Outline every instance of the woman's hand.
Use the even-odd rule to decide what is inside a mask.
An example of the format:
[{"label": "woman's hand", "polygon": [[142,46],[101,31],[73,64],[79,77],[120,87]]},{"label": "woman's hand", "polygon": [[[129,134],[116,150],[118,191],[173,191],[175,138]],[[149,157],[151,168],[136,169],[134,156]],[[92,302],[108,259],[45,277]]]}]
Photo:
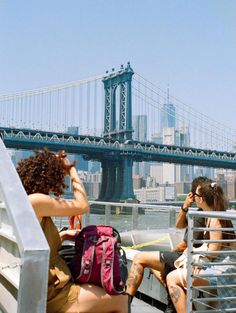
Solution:
[{"label": "woman's hand", "polygon": [[64,230],[60,232],[59,233],[60,237],[62,242],[66,240],[68,240],[75,241],[77,234],[78,236],[79,231],[77,230]]},{"label": "woman's hand", "polygon": [[69,176],[70,172],[71,167],[75,166],[74,165],[74,161],[72,164],[70,161],[67,157],[67,156],[64,150],[61,151],[56,155],[62,162],[63,163],[66,174],[68,174]]},{"label": "woman's hand", "polygon": [[191,206],[194,201],[194,194],[191,192],[190,191],[187,195],[187,196],[184,202],[183,207],[185,210],[188,210],[190,206]]},{"label": "woman's hand", "polygon": [[187,195],[182,207],[177,218],[176,223],[176,228],[181,228],[179,229],[186,228],[188,226],[186,214],[188,212],[189,208],[192,204],[194,201],[194,196],[192,192],[189,192]]}]

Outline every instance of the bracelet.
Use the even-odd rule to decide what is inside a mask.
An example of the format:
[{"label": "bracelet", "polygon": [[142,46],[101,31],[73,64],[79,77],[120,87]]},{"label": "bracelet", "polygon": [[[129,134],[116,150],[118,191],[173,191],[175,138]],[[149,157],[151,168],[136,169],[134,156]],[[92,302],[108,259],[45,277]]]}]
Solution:
[{"label": "bracelet", "polygon": [[188,212],[188,209],[184,209],[182,205],[181,210],[186,213]]}]

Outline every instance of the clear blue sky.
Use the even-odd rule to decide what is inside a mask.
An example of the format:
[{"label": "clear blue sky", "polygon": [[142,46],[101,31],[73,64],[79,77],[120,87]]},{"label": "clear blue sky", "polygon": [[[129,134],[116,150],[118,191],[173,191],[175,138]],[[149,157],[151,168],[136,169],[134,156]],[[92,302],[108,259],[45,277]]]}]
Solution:
[{"label": "clear blue sky", "polygon": [[130,61],[134,71],[165,89],[169,83],[171,93],[189,105],[236,130],[236,0],[97,0],[18,0],[14,1],[6,0],[0,0],[0,94],[48,86],[79,79],[103,73],[107,70],[116,69]]}]

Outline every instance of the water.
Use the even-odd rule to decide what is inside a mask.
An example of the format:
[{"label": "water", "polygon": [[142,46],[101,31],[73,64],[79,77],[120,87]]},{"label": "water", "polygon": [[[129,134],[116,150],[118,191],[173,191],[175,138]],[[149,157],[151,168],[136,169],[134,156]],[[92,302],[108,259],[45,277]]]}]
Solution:
[{"label": "water", "polygon": [[[137,220],[134,221],[133,215],[114,214],[107,216],[103,214],[89,214],[87,217],[83,216],[83,225],[92,224],[101,224],[110,225],[116,228],[120,232],[129,231],[133,229],[143,230],[158,229],[165,229],[170,226],[169,221],[169,211],[163,212],[154,211],[152,212],[149,211],[144,214],[140,214],[137,216]],[[68,226],[68,217],[62,218],[55,218],[56,225],[60,228],[64,226]]]}]

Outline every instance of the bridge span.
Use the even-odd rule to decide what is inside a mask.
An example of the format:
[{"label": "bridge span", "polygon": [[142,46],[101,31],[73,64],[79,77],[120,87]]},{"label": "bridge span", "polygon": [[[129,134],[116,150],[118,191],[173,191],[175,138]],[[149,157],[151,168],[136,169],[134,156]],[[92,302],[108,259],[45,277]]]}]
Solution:
[{"label": "bridge span", "polygon": [[81,135],[74,135],[66,133],[55,133],[36,130],[8,128],[0,128],[1,136],[7,148],[24,149],[29,150],[46,148],[53,151],[64,150],[69,153],[80,154],[87,160],[95,160],[101,162],[103,172],[101,193],[98,199],[111,200],[119,200],[134,199],[132,179],[132,168],[133,162],[163,162],[213,167],[217,168],[236,169],[236,153],[217,151],[187,147],[158,144],[151,142],[142,142],[130,140],[119,140],[107,137],[100,137]]},{"label": "bridge span", "polygon": [[131,140],[118,140],[106,137],[99,137],[83,135],[76,135],[65,133],[48,132],[39,130],[27,129],[5,128],[0,128],[1,137],[8,148],[23,149],[28,150],[48,148],[50,150],[57,151],[63,149],[69,153],[82,154],[87,160],[96,160],[100,161],[103,159],[118,161],[122,157],[131,157],[133,161],[138,162],[146,161],[153,162],[165,162],[170,163],[194,165],[218,168],[232,169],[236,169],[236,153],[223,151],[209,150],[190,147],[177,146],[161,144],[157,144],[153,142],[143,142]]}]

